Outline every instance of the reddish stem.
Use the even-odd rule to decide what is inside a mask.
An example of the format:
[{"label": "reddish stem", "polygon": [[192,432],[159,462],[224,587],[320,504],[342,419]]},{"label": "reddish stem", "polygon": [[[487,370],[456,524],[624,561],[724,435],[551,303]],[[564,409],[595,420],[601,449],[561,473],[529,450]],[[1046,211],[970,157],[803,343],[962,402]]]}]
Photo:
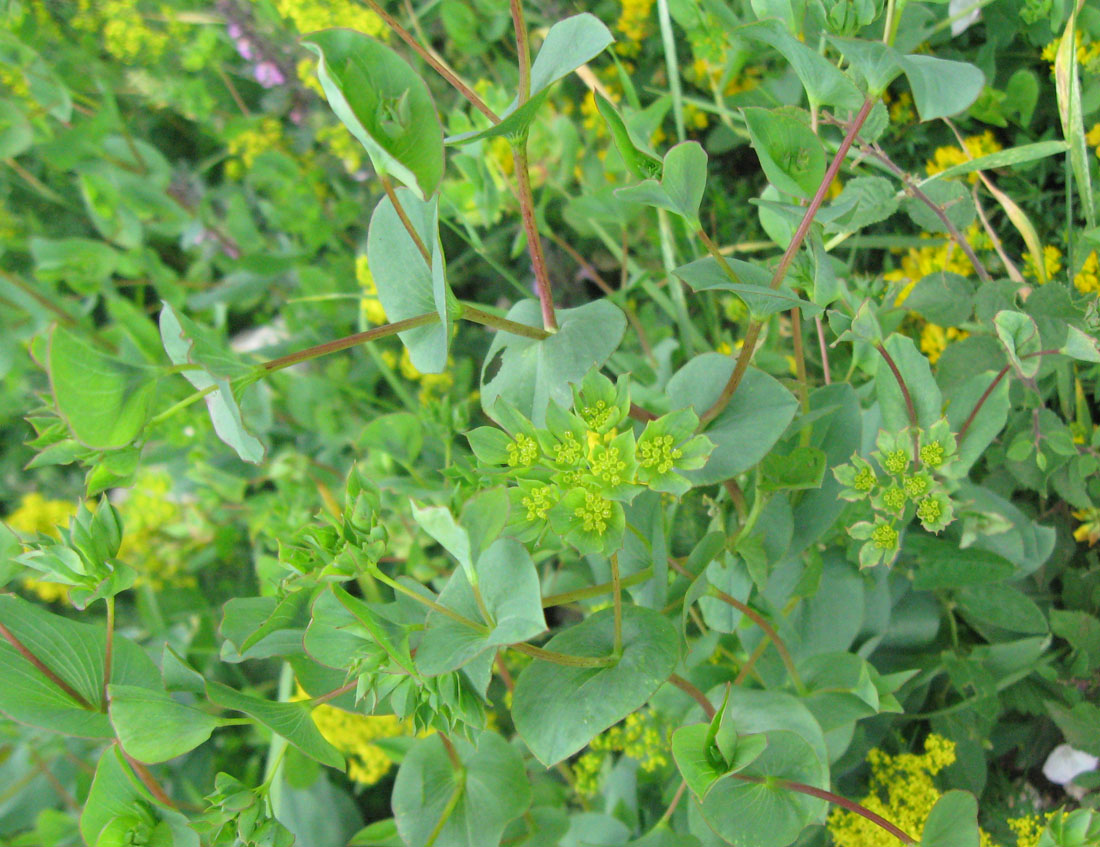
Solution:
[{"label": "reddish stem", "polygon": [[18,653],[56,686],[79,705],[82,709],[94,710],[93,706],[72,687],[48,667],[28,648],[21,642],[19,638],[0,621],[0,634]]},{"label": "reddish stem", "polygon": [[708,719],[713,719],[716,713],[715,709],[703,692],[687,680],[676,674],[671,674],[668,679],[669,682],[693,698],[699,705]]}]

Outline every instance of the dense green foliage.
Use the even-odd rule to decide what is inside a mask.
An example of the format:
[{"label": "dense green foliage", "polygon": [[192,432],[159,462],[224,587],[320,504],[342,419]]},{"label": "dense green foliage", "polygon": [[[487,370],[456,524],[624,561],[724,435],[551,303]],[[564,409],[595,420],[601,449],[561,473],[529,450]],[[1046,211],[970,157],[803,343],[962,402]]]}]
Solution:
[{"label": "dense green foliage", "polygon": [[490,0],[216,0],[6,0],[0,7],[0,844],[24,847],[258,845],[455,847],[621,845],[1075,847],[1100,844],[1100,560],[1100,257],[1100,5],[1047,0],[602,0],[591,5]]}]

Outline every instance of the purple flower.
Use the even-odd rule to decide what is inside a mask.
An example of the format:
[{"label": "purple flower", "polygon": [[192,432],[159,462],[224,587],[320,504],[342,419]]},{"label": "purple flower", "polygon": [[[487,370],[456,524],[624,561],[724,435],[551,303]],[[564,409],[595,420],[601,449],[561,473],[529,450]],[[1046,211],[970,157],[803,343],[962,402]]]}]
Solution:
[{"label": "purple flower", "polygon": [[263,61],[256,65],[254,69],[254,75],[258,83],[265,88],[272,88],[281,85],[285,83],[285,77],[275,63],[268,61]]},{"label": "purple flower", "polygon": [[251,43],[247,38],[241,37],[235,39],[235,46],[240,56],[246,60],[251,61],[255,56],[255,54]]}]

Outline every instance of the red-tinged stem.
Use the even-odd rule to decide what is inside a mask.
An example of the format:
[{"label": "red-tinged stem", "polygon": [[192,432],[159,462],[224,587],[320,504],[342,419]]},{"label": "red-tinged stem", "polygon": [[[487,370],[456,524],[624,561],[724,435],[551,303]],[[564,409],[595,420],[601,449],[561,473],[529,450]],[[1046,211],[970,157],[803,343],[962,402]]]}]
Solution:
[{"label": "red-tinged stem", "polygon": [[831,385],[831,380],[830,365],[828,355],[826,342],[823,325],[819,316],[815,316],[815,323],[823,367],[825,385]]},{"label": "red-tinged stem", "polygon": [[634,419],[643,422],[657,420],[658,416],[655,414],[631,402],[629,413],[629,416]]},{"label": "red-tinged stem", "polygon": [[[958,432],[956,437],[958,442],[962,441],[980,410],[998,384],[1011,369],[1011,365],[1005,365],[982,394]],[[1058,350],[1050,349],[1024,355],[1022,359],[1059,353]]]},{"label": "red-tinged stem", "polygon": [[715,709],[703,692],[687,680],[676,674],[671,674],[668,679],[669,682],[693,698],[698,704],[706,716],[708,720],[712,719],[716,713]]},{"label": "red-tinged stem", "polygon": [[865,818],[900,840],[904,844],[916,844],[916,840],[892,823],[861,805],[832,792],[799,782],[773,777],[764,777],[738,773],[728,775],[738,780],[760,784],[768,784],[794,791],[818,798],[842,807]]},{"label": "red-tinged stem", "polygon": [[414,243],[430,270],[432,266],[432,258],[426,246],[412,224],[396,195],[391,181],[385,174],[381,174],[380,178],[384,190],[408,235]]},{"label": "red-tinged stem", "polygon": [[344,694],[355,689],[358,684],[358,680],[353,680],[338,688],[310,700],[308,704],[311,708],[321,705],[339,697]]},{"label": "red-tinged stem", "polygon": [[524,104],[530,98],[530,70],[531,62],[529,41],[527,27],[523,14],[521,0],[510,0],[510,8],[516,39],[519,64],[519,80],[518,105]]},{"label": "red-tinged stem", "polygon": [[448,68],[440,62],[418,43],[414,37],[406,30],[374,0],[363,0],[375,13],[430,66],[475,107],[495,124],[500,123],[500,117],[493,112],[476,93]]},{"label": "red-tinged stem", "polygon": [[123,756],[143,784],[160,804],[174,809],[178,808],[145,765],[132,757],[120,747]]},{"label": "red-tinged stem", "polygon": [[[859,131],[865,122],[877,98],[867,98],[849,127],[836,153],[789,244],[781,258],[774,273],[770,286],[772,290],[777,290],[781,284],[791,263],[809,232],[814,218],[824,201],[826,193],[837,175]],[[746,336],[733,372],[716,401],[700,418],[700,428],[704,427],[724,409],[736,391],[746,371],[761,330],[761,323],[752,320],[746,331]]]},{"label": "red-tinged stem", "polygon": [[463,765],[455,747],[449,737],[444,733],[440,732],[439,736],[444,746],[452,766],[456,772],[463,770]]},{"label": "red-tinged stem", "polygon": [[919,425],[916,410],[908,387],[893,358],[881,343],[874,345],[876,349],[884,359],[892,372],[902,394],[906,407],[911,429],[913,446],[913,467],[920,467],[919,442]]},{"label": "red-tinged stem", "polygon": [[26,660],[63,692],[72,699],[82,708],[88,710],[94,710],[93,706],[73,688],[48,667],[28,648],[21,642],[19,638],[0,621],[0,635]]},{"label": "red-tinged stem", "polygon": [[512,145],[514,167],[518,183],[518,197],[532,265],[536,280],[536,286],[540,303],[544,327],[547,331],[556,331],[558,327],[554,307],[551,285],[535,218],[534,199],[530,181],[526,143],[526,136]]},{"label": "red-tinged stem", "polygon": [[266,372],[272,372],[331,353],[341,351],[376,339],[393,335],[403,331],[438,322],[439,316],[435,311],[388,324],[318,345],[265,362],[260,367]]}]

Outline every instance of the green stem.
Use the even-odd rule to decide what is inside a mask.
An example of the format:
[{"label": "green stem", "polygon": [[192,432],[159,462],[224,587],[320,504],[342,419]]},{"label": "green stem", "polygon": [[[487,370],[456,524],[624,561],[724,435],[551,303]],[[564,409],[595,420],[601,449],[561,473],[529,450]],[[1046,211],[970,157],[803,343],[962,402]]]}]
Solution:
[{"label": "green stem", "polygon": [[102,699],[104,712],[108,707],[108,687],[110,683],[113,660],[113,647],[115,623],[115,596],[110,596],[105,599],[107,616],[103,675],[103,690]]},{"label": "green stem", "polygon": [[381,338],[391,336],[407,330],[439,322],[439,315],[435,312],[430,312],[368,330],[318,345],[265,362],[259,366],[262,372],[270,373],[335,352],[340,351]]},{"label": "green stem", "polygon": [[551,337],[552,333],[540,328],[518,323],[492,314],[470,304],[462,303],[460,317],[468,321],[530,339],[541,340]]},{"label": "green stem", "polygon": [[700,228],[695,232],[706,247],[708,251],[732,282],[736,284],[741,284],[741,280],[733,270],[715,242],[708,236],[704,230]]},{"label": "green stem", "polygon": [[[789,267],[809,232],[814,218],[824,201],[826,193],[839,172],[848,152],[878,98],[868,97],[852,122],[789,244],[776,267],[770,286],[773,291],[780,287]],[[743,377],[755,348],[762,325],[756,321],[751,321],[739,356],[732,374],[716,401],[700,418],[700,430],[720,414],[733,396]]]},{"label": "green stem", "polygon": [[171,417],[178,412],[219,389],[217,384],[212,384],[201,390],[195,392],[161,412],[151,418],[146,426],[151,427],[156,425]]},{"label": "green stem", "polygon": [[618,658],[613,656],[603,657],[586,657],[569,655],[543,649],[523,642],[509,645],[511,649],[534,658],[570,667],[593,668],[611,667],[617,664]]},{"label": "green stem", "polygon": [[672,98],[673,108],[678,140],[682,142],[686,139],[686,133],[684,117],[683,96],[676,48],[668,0],[657,0],[658,17],[666,63],[666,69]]},{"label": "green stem", "polygon": [[622,655],[622,590],[618,562],[618,553],[613,553],[610,558],[610,564],[612,577],[613,593],[614,628],[614,644],[613,653],[616,658]]},{"label": "green stem", "polygon": [[402,593],[429,608],[467,627],[476,631],[482,635],[486,635],[490,632],[489,628],[470,619],[424,596],[391,578],[375,565],[367,568],[373,576],[396,591]]},{"label": "green stem", "polygon": [[[542,598],[542,604],[544,608],[563,605],[598,596],[614,591],[614,582],[609,582],[552,595],[547,595]],[[625,588],[645,582],[653,576],[653,567],[650,566],[621,580],[620,585]]]},{"label": "green stem", "polygon": [[456,770],[455,777],[455,785],[437,823],[425,842],[425,847],[432,847],[447,822],[457,806],[465,791],[465,770]]}]

